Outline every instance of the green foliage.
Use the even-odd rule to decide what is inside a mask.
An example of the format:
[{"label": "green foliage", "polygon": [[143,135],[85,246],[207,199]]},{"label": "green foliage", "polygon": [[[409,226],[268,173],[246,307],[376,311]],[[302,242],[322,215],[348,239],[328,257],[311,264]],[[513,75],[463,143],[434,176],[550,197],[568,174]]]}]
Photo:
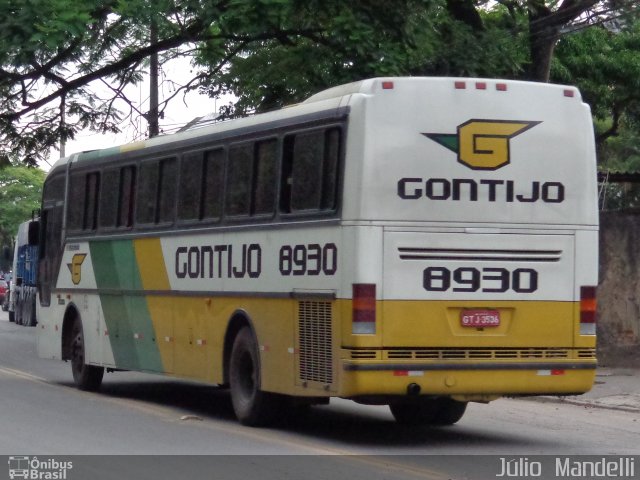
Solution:
[{"label": "green foliage", "polygon": [[[395,2],[376,1],[360,2],[321,2],[322,7],[311,2],[292,2],[289,10],[281,15],[282,28],[311,28],[314,34],[304,37],[271,40],[243,46],[239,54],[230,59],[226,68],[219,70],[209,69],[206,82],[200,88],[213,96],[231,93],[239,99],[235,104],[222,107],[223,116],[245,115],[255,111],[265,111],[303,100],[315,92],[337,85],[375,76],[419,75],[516,77],[522,73],[521,66],[526,55],[525,35],[514,30],[505,36],[502,21],[507,12],[501,7],[481,13],[486,27],[479,31],[451,16],[443,0],[406,0]],[[197,61],[201,66],[218,65],[215,60],[221,52],[214,47],[200,50]]]},{"label": "green foliage", "polygon": [[45,172],[37,168],[21,166],[7,166],[0,169],[0,245],[7,246],[12,246],[19,224],[31,218],[32,211],[40,208],[41,195],[45,176]]},{"label": "green foliage", "polygon": [[[0,0],[0,165],[7,165],[16,158],[33,165],[61,140],[71,139],[81,129],[116,133],[124,121],[146,116],[137,100],[125,98],[124,87],[141,82],[150,54],[161,53],[161,62],[175,56],[189,56],[194,62],[193,80],[178,87],[178,92],[197,88],[215,97],[230,92],[238,97],[238,103],[224,109],[227,115],[242,115],[295,102],[329,86],[375,76],[408,75],[436,75],[523,78],[536,70],[539,79],[545,80],[547,61],[562,30],[591,7],[602,7],[587,17],[591,20],[626,7],[631,14],[639,10],[633,0],[494,0],[352,0],[348,2],[341,0]],[[557,67],[558,75],[574,76],[579,60],[575,65],[568,61]],[[104,81],[113,91],[108,95],[96,96],[95,84]],[[631,70],[637,58],[630,49],[630,57],[620,58],[625,70]],[[613,63],[601,72],[603,76],[618,75]],[[598,95],[599,79],[594,78],[593,93]],[[157,32],[157,42],[150,34],[152,24]]]},{"label": "green foliage", "polygon": [[553,79],[560,82],[578,84],[585,99],[591,105],[594,116],[600,120],[611,119],[616,111],[622,115],[640,110],[640,21],[627,30],[614,32],[602,27],[594,27],[563,38],[557,47],[553,70]]},{"label": "green foliage", "polygon": [[[576,84],[580,89],[586,102],[590,104],[593,113],[600,171],[609,172],[640,173],[640,21],[631,18],[623,28],[613,30],[603,27],[594,27],[563,38],[557,47],[552,72],[554,81]],[[624,185],[608,184],[603,193],[604,206],[609,209],[640,208],[640,185]]]}]

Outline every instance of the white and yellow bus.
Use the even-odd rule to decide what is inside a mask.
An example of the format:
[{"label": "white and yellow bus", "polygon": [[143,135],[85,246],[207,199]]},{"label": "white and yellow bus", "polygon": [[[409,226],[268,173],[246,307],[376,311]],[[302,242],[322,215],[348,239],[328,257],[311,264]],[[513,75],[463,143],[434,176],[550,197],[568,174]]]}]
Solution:
[{"label": "white and yellow bus", "polygon": [[229,386],[234,410],[241,423],[263,425],[287,404],[326,403],[331,396],[367,403],[388,404],[397,421],[414,424],[453,424],[461,418],[469,401],[486,402],[505,396],[578,394],[590,390],[595,374],[595,293],[597,282],[598,228],[595,152],[590,112],[574,87],[512,81],[439,78],[376,78],[328,89],[293,107],[113,148],[73,155],[58,161],[50,171],[44,187],[40,233],[38,353],[43,357],[70,361],[75,382],[80,389],[98,390],[105,369],[150,372]]}]

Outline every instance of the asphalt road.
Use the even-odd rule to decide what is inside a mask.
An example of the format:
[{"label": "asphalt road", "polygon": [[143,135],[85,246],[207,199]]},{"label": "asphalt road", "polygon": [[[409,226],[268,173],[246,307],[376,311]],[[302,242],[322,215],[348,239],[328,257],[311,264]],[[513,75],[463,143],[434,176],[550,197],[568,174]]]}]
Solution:
[{"label": "asphalt road", "polygon": [[[151,460],[112,461],[113,457],[94,457],[86,467],[93,478],[182,478],[187,470],[213,472],[218,474],[198,478],[245,478],[249,476],[282,480],[300,478],[434,478],[494,478],[499,471],[499,457],[547,455],[636,455],[640,453],[640,414],[531,400],[500,399],[487,405],[471,404],[464,418],[455,427],[415,428],[395,424],[387,407],[364,406],[338,399],[327,406],[315,407],[306,419],[276,428],[257,429],[240,426],[234,419],[227,391],[211,386],[151,375],[128,372],[107,373],[100,393],[81,392],[73,386],[69,363],[38,359],[35,350],[35,328],[23,327],[8,322],[7,314],[3,311],[0,315],[0,455],[76,456],[81,455],[152,455]],[[207,457],[160,457],[166,455],[201,455]],[[75,475],[80,475],[81,467],[76,465]],[[0,479],[5,472],[0,464]],[[85,476],[67,476],[71,480]]]}]

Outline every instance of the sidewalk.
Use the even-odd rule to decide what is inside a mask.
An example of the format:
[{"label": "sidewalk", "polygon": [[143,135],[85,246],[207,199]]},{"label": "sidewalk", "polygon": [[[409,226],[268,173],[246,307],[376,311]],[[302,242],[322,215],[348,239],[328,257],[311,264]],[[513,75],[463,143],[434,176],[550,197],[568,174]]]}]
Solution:
[{"label": "sidewalk", "polygon": [[640,412],[640,369],[624,368],[598,368],[593,389],[584,395],[561,397],[539,397],[547,401],[555,401],[587,407],[591,407],[604,408],[636,412]]}]

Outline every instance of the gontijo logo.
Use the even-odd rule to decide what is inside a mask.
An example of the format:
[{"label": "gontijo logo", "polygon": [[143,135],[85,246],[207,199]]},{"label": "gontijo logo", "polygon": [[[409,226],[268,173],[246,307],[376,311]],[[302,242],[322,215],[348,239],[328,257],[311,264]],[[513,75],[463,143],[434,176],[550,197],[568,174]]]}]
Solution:
[{"label": "gontijo logo", "polygon": [[457,161],[472,169],[479,170],[495,170],[510,163],[510,139],[532,128],[542,122],[536,121],[514,121],[472,119],[457,127],[457,134],[421,133],[459,155]]},{"label": "gontijo logo", "polygon": [[72,258],[72,262],[67,264],[71,274],[71,278],[74,285],[78,285],[81,281],[82,271],[81,267],[87,255],[88,254],[75,254]]}]

